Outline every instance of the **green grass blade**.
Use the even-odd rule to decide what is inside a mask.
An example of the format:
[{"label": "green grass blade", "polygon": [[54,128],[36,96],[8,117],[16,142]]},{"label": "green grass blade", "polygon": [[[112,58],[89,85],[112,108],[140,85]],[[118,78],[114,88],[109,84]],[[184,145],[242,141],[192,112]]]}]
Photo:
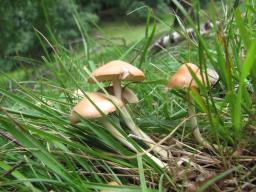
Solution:
[{"label": "green grass blade", "polygon": [[237,134],[241,129],[241,116],[242,114],[241,107],[243,100],[242,100],[244,93],[243,95],[243,90],[245,86],[245,81],[250,72],[250,71],[255,63],[256,55],[255,57],[256,47],[256,41],[253,41],[246,57],[245,61],[244,61],[240,77],[239,83],[239,87],[236,99],[236,107],[234,108],[234,112],[232,115],[233,125],[235,129]]},{"label": "green grass blade", "polygon": [[142,158],[143,157],[139,156],[137,157],[139,172],[140,182],[141,186],[141,190],[142,192],[146,192],[148,191],[147,189],[145,177],[144,172]]},{"label": "green grass blade", "polygon": [[[11,175],[15,177],[15,178],[19,180],[23,180],[27,179],[22,173],[17,170],[15,170],[11,172]],[[34,186],[33,185],[31,182],[24,182],[24,186],[25,184],[31,191],[36,192],[38,192],[41,191]],[[6,171],[8,171],[12,169],[12,167],[5,163],[6,162],[0,161],[0,167]]]}]

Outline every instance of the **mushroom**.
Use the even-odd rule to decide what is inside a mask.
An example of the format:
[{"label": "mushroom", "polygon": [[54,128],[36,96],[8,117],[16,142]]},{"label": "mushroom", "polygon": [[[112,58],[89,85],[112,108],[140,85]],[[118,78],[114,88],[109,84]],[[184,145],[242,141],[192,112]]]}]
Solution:
[{"label": "mushroom", "polygon": [[[121,99],[124,103],[135,104],[139,102],[139,100],[136,94],[130,89],[126,87],[122,87],[122,91],[120,92],[122,92]],[[109,87],[104,87],[104,88],[110,95],[114,95],[114,90],[113,86],[107,86]],[[98,92],[102,92],[102,90],[98,90]]]},{"label": "mushroom", "polygon": [[[116,97],[115,96],[107,95],[97,92],[92,92],[90,93],[86,93],[86,97],[79,101],[72,110],[70,116],[70,120],[72,124],[75,124],[79,122],[79,117],[86,119],[98,119],[115,138],[117,139],[130,149],[138,153],[138,151],[132,144],[128,142],[118,130],[102,116],[104,114],[106,115],[116,111],[116,108],[119,107],[123,106],[123,102]],[[167,165],[149,153],[147,151],[146,154],[148,156],[156,163],[162,168],[163,168]]]},{"label": "mushroom", "polygon": [[[144,80],[145,78],[144,73],[140,70],[134,66],[126,62],[119,60],[114,60],[100,67],[91,73],[90,77],[88,78],[88,82],[91,83],[110,81],[113,83],[113,90],[114,94],[117,98],[122,99],[122,91],[121,82],[122,80],[126,80],[134,82],[139,82]],[[123,107],[120,107],[121,114],[122,114],[127,125],[129,127],[133,134],[142,138],[142,139],[147,141],[147,145],[151,147],[154,146],[153,150],[159,154],[163,157],[166,158],[171,155],[166,152],[161,146],[155,146],[155,141],[140,129],[137,126],[132,119],[132,118],[124,105]]]},{"label": "mushroom", "polygon": [[[202,77],[200,73],[200,69],[195,65],[191,63],[185,63],[179,68],[178,69],[174,75],[170,78],[168,82],[167,87],[171,89],[175,88],[180,89],[187,88],[189,92],[190,91],[193,90],[197,91],[198,86],[196,82],[193,78],[190,72],[190,70],[195,74],[199,81],[203,82]],[[195,115],[195,108],[193,104],[193,101],[188,91],[188,113],[190,117],[191,115],[191,123],[193,130],[193,134],[196,140],[206,148],[213,150],[213,148],[202,136],[198,127],[197,119]]]},{"label": "mushroom", "polygon": [[95,79],[99,82],[107,81],[111,81],[113,84],[115,96],[120,99],[121,99],[121,82],[122,80],[126,80],[134,82],[139,82],[144,80],[145,78],[144,73],[140,70],[132,65],[126,62],[119,60],[114,60],[100,67],[93,72],[90,76],[88,80],[89,83],[96,83]]},{"label": "mushroom", "polygon": [[[120,108],[123,104],[123,102],[114,96],[108,96],[102,93],[94,92],[90,92],[92,93],[86,93],[88,98],[84,98],[79,102],[78,102],[72,110],[70,116],[70,120],[72,124],[75,124],[79,122],[79,116],[80,116],[86,119],[93,119],[102,117],[102,112],[106,115],[115,111],[116,111],[116,105]],[[96,105],[101,111],[98,110],[95,106]]]}]

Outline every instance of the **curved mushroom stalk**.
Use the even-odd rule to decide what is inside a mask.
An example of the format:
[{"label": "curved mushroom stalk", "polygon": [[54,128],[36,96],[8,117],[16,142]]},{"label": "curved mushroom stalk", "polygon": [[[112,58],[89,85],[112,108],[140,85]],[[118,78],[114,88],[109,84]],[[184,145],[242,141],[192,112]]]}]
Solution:
[{"label": "curved mushroom stalk", "polygon": [[191,117],[190,122],[191,120],[191,125],[193,130],[193,134],[198,143],[205,147],[206,148],[212,150],[214,150],[212,146],[207,142],[208,141],[204,139],[200,132],[199,127],[198,129],[198,124],[195,111],[194,104],[192,99],[190,95],[188,95],[188,115]]},{"label": "curved mushroom stalk", "polygon": [[[160,146],[156,146],[156,145],[155,141],[138,127],[134,122],[131,116],[126,107],[122,106],[120,109],[121,113],[126,124],[133,134],[143,139],[143,141],[146,141],[146,145],[150,146],[148,147],[153,147],[153,151],[160,155],[163,158],[167,159],[168,157],[172,157],[171,153],[167,153],[167,152],[164,148]],[[138,103],[139,101],[137,97],[134,92],[126,87],[124,88],[122,88],[121,98],[124,103]],[[114,89],[115,88],[112,86],[107,87],[103,88],[111,95],[116,94],[114,93]]]},{"label": "curved mushroom stalk", "polygon": [[[186,63],[182,65],[170,79],[167,85],[168,88],[179,88],[177,89],[187,88],[188,90],[197,89],[198,86],[196,82],[193,78],[190,72],[191,70],[197,76],[198,80],[202,82],[203,84],[203,79],[206,80],[205,76],[201,77],[200,70],[197,66],[191,63]],[[188,93],[188,112],[189,116],[193,116],[191,118],[191,123],[193,130],[193,134],[198,143],[211,150],[213,150],[213,148],[202,136],[198,127],[197,119],[195,115],[195,111],[193,103],[193,101],[190,95]],[[213,70],[209,69],[208,74],[207,74],[211,84],[216,82],[218,77],[216,76],[217,72],[213,73]]]},{"label": "curved mushroom stalk", "polygon": [[100,121],[111,134],[116,138],[123,144],[131,150],[135,152],[138,152],[134,146],[125,139],[125,137],[123,137],[123,136],[110,122],[103,118],[101,119],[100,120]]},{"label": "curved mushroom stalk", "polygon": [[[87,93],[85,98],[84,98],[79,102],[76,105],[72,110],[70,116],[70,121],[74,124],[79,122],[79,116],[86,119],[99,119],[102,123],[112,135],[130,149],[138,153],[138,152],[134,146],[126,140],[120,132],[110,123],[104,119],[102,114],[103,112],[106,116],[108,114],[116,111],[116,105],[117,107],[121,107],[123,106],[123,102],[114,96],[108,96],[102,93],[97,92],[93,92],[91,93]],[[151,158],[154,162],[162,168],[163,168],[167,165],[154,156],[149,153],[146,153],[147,156]]]},{"label": "curved mushroom stalk", "polygon": [[[139,153],[137,149],[123,137],[123,136],[111,123],[105,120],[101,119],[101,121],[103,124],[112,135],[127,147],[131,150],[137,153]],[[168,165],[153,155],[147,152],[141,148],[142,151],[146,153],[145,154],[155,162],[158,166],[162,168],[166,168],[167,166]]]},{"label": "curved mushroom stalk", "polygon": [[140,129],[137,126],[132,119],[132,118],[126,108],[124,106],[120,109],[123,116],[123,118],[125,122],[132,132],[133,134],[146,140],[146,144],[150,147],[153,147],[153,151],[157,153],[162,157],[166,159],[166,158],[171,157],[172,157],[171,153],[168,154],[166,150],[160,146],[156,146],[156,144],[154,140],[144,132]]},{"label": "curved mushroom stalk", "polygon": [[[117,98],[122,99],[122,91],[121,82],[122,80],[126,80],[134,82],[139,82],[144,80],[145,78],[144,73],[140,70],[132,65],[126,62],[119,60],[114,60],[100,67],[94,71],[93,71],[88,80],[89,83],[95,83],[95,79],[100,82],[107,81],[111,81],[113,84],[113,90],[114,94]],[[120,107],[120,109],[127,125],[133,133],[134,134],[148,141],[147,145],[152,146],[155,142],[145,133],[136,126],[131,117],[129,113],[126,109],[124,105],[123,107]],[[167,158],[167,153],[164,149],[160,147],[157,147],[153,150],[158,153],[162,156],[162,157]]]}]

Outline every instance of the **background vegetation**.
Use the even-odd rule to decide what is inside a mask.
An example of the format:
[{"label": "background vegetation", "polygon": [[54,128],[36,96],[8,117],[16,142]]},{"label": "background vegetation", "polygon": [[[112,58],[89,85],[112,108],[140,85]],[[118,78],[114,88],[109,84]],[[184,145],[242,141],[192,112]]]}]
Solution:
[{"label": "background vegetation", "polygon": [[[99,0],[95,1],[79,0],[75,1],[69,0],[59,0],[55,1],[49,0],[40,1],[26,0],[23,1],[19,0],[8,1],[10,0],[2,0],[0,3],[0,12],[2,16],[0,23],[1,27],[0,31],[2,38],[1,37],[0,54],[0,65],[2,69],[9,70],[15,69],[15,62],[18,66],[20,63],[15,56],[27,56],[35,58],[39,58],[42,53],[40,42],[36,35],[35,28],[48,37],[53,33],[56,40],[66,45],[70,42],[75,40],[80,37],[80,34],[74,19],[74,15],[78,18],[80,24],[86,32],[90,32],[93,26],[97,24],[99,20],[112,20],[118,17],[124,17],[127,13],[143,6],[151,6],[160,17],[166,16],[169,11],[168,4],[170,1],[163,0],[153,1],[143,1],[123,0],[119,1],[113,0],[107,1]],[[147,14],[146,8],[141,11],[136,12],[128,18],[137,22],[145,21]]]},{"label": "background vegetation", "polygon": [[[13,71],[8,73],[1,71],[0,92],[0,191],[98,191],[102,189],[125,191],[203,191],[222,191],[226,190],[241,191],[251,191],[255,188],[256,168],[255,164],[256,144],[255,91],[256,72],[255,64],[256,38],[255,34],[256,26],[254,1],[230,1],[212,2],[202,10],[199,1],[194,1],[193,8],[195,15],[194,19],[184,10],[186,21],[182,20],[179,27],[174,28],[172,15],[161,15],[162,11],[157,12],[140,6],[145,3],[158,11],[163,3],[174,3],[170,1],[160,1],[156,4],[150,1],[107,1],[62,1],[56,4],[51,1],[20,1],[1,1],[0,10],[4,12],[1,26],[7,26],[1,32],[6,38],[1,38],[2,67]],[[121,59],[131,63],[145,72],[146,80],[140,84],[126,83],[124,84],[136,92],[140,100],[139,104],[126,106],[136,124],[156,141],[160,143],[173,157],[161,159],[168,165],[168,169],[162,169],[143,153],[139,154],[132,152],[119,142],[97,121],[83,121],[75,126],[69,122],[70,109],[82,98],[73,93],[78,89],[88,92],[99,89],[98,85],[87,84],[88,72],[113,59]],[[176,91],[164,91],[169,77],[184,62],[196,63],[205,74],[207,68],[214,68],[221,77],[215,87],[200,85],[198,92]],[[155,37],[164,30],[172,33],[175,29],[187,39],[176,46],[170,46],[155,54],[148,50]],[[211,144],[217,147],[213,150],[208,150],[194,141],[187,111],[187,94],[193,98],[199,128],[203,135]],[[122,116],[117,113],[108,117],[108,121],[114,123],[120,120],[117,130],[121,130],[125,138],[135,145],[148,149],[140,138],[136,138],[131,135]],[[214,25],[211,34],[201,37],[196,27],[209,17]],[[127,11],[133,11],[127,17],[136,23],[132,25],[119,27],[123,22]],[[111,20],[101,23],[105,19],[114,17],[123,18],[113,24],[114,30],[108,25]],[[120,28],[126,43],[112,37]],[[25,70],[7,65],[14,62],[27,65]],[[195,36],[191,37],[186,34],[184,28],[192,27],[195,31]],[[120,184],[116,188],[106,184],[113,180]],[[25,80],[19,81],[14,78],[25,72]],[[141,13],[143,25],[137,25],[137,18]],[[77,37],[79,41],[79,46],[69,46]],[[127,40],[127,28],[135,33]],[[107,35],[101,27],[109,29]],[[113,7],[120,13],[110,11]],[[98,34],[102,35],[99,39]]]}]

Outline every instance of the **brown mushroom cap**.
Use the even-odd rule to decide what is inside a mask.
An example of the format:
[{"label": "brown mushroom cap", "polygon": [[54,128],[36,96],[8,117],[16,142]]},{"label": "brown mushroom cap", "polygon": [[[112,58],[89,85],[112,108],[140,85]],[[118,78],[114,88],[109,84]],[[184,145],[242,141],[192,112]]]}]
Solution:
[{"label": "brown mushroom cap", "polygon": [[[130,89],[126,87],[122,87],[122,95],[121,97],[123,102],[133,104],[139,103],[139,100],[136,94]],[[104,87],[104,88],[110,95],[114,95],[114,90],[113,86],[107,86],[109,87]],[[98,90],[98,92],[102,92],[102,90]]]},{"label": "brown mushroom cap", "polygon": [[123,87],[122,98],[122,99],[128,103],[133,104],[139,103],[139,100],[136,94],[130,89],[126,87],[124,89]]},{"label": "brown mushroom cap", "polygon": [[[75,123],[74,124],[79,122],[79,115],[84,118],[87,119],[92,119],[102,117],[102,115],[98,109],[86,98],[83,98],[82,100],[78,102],[72,110],[70,115],[70,119],[71,123]],[[87,93],[87,95],[101,111],[102,112],[107,115],[108,114],[113,112],[116,111],[116,105],[119,107],[123,106],[123,103],[119,99],[114,96],[108,96],[102,93],[94,92],[90,93]]]},{"label": "brown mushroom cap", "polygon": [[169,81],[167,85],[168,88],[185,88],[194,87],[198,87],[195,80],[193,78],[189,70],[189,68],[193,71],[200,81],[202,81],[202,79],[200,73],[200,69],[195,65],[191,63],[186,63],[184,64],[183,64],[169,80]]},{"label": "brown mushroom cap", "polygon": [[144,73],[140,70],[134,66],[126,62],[119,60],[114,60],[100,67],[93,72],[88,79],[88,82],[91,83],[96,83],[93,78],[93,77],[98,80],[97,81],[101,82],[105,81],[122,80],[126,80],[136,82],[143,81],[145,78]]}]

